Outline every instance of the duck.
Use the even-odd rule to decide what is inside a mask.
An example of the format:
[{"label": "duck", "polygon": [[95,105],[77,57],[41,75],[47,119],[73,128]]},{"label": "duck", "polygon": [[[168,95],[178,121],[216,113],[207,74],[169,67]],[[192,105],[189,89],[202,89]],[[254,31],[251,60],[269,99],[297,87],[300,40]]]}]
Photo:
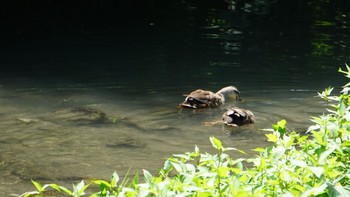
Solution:
[{"label": "duck", "polygon": [[217,124],[219,123],[223,123],[228,126],[237,127],[244,125],[252,124],[256,122],[254,114],[249,110],[237,107],[232,107],[228,109],[227,110],[222,116],[222,119],[218,121],[208,122],[204,122],[204,125],[208,126],[212,126]]},{"label": "duck", "polygon": [[207,90],[198,89],[194,91],[193,91],[189,94],[183,96],[186,96],[185,100],[181,103],[179,105],[180,107],[185,108],[197,109],[198,108],[211,108],[218,107],[224,104],[225,102],[225,96],[233,97],[237,100],[240,100],[240,93],[238,89],[234,86],[228,86],[221,89],[215,93],[211,91]]},{"label": "duck", "polygon": [[233,107],[229,109],[222,115],[222,120],[226,126],[240,126],[248,124],[252,124],[256,122],[254,114],[249,110],[236,107]]}]

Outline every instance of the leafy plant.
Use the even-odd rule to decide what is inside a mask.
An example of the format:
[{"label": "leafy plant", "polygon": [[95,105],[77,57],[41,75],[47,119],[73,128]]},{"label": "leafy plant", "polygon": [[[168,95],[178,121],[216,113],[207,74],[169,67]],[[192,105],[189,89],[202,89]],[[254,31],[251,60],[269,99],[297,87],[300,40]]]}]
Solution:
[{"label": "leafy plant", "polygon": [[32,182],[35,186],[37,190],[37,191],[26,192],[20,196],[27,197],[31,196],[40,197],[46,196],[45,194],[49,192],[48,188],[51,188],[61,193],[65,193],[70,196],[75,197],[79,197],[84,195],[85,194],[84,192],[89,186],[90,185],[85,185],[84,181],[82,181],[79,183],[75,185],[73,183],[73,189],[72,191],[64,187],[53,183],[51,184],[46,184],[43,186],[42,187],[39,183],[32,180]]}]

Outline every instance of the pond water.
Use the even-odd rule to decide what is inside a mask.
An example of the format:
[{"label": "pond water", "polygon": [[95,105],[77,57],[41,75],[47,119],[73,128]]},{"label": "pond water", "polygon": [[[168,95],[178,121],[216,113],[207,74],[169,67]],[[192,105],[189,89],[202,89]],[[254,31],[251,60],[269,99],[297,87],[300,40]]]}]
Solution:
[{"label": "pond water", "polygon": [[[1,50],[0,104],[2,109],[0,113],[0,196],[16,195],[34,189],[31,179],[44,183],[54,182],[70,186],[72,182],[93,178],[106,179],[116,170],[123,177],[130,167],[132,173],[146,169],[155,173],[172,154],[193,151],[196,144],[203,152],[213,152],[208,138],[213,135],[223,141],[224,146],[234,147],[246,151],[249,157],[254,154],[251,149],[268,145],[262,129],[269,128],[279,120],[286,118],[288,129],[303,132],[311,125],[310,116],[321,115],[324,111],[324,103],[316,95],[328,86],[335,86],[335,94],[347,80],[336,71],[347,62],[349,54],[348,45],[349,25],[344,22],[348,18],[345,14],[337,12],[340,18],[318,15],[301,22],[282,18],[277,23],[275,17],[283,15],[279,13],[269,14],[260,9],[250,12],[237,12],[230,10],[209,10],[190,7],[181,11],[176,19],[158,17],[141,24],[122,27],[122,31],[110,35],[54,36],[42,38],[20,38]],[[177,105],[184,99],[183,95],[199,88],[215,91],[227,85],[234,85],[240,90],[243,101],[227,101],[223,107],[195,111],[178,109]],[[256,124],[239,128],[228,128],[220,124],[209,127],[202,122],[218,120],[229,106],[237,106],[249,109],[256,115]],[[88,107],[106,115],[106,120],[98,122],[73,121],[60,117],[57,113],[77,107]],[[232,157],[247,157],[242,154],[233,152]]]}]

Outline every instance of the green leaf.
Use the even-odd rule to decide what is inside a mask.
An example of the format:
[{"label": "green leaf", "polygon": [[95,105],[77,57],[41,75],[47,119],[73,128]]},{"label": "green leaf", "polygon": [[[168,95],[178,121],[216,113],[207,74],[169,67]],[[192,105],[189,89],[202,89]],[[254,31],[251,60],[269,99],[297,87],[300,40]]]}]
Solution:
[{"label": "green leaf", "polygon": [[102,184],[107,186],[110,187],[110,185],[107,181],[103,180],[93,180],[92,182],[98,185],[101,185]]},{"label": "green leaf", "polygon": [[226,147],[228,148],[223,148],[224,153],[225,151],[229,151],[232,150],[237,151],[243,154],[246,154],[244,151],[236,148],[230,147]]},{"label": "green leaf", "polygon": [[225,167],[219,167],[217,170],[218,176],[221,177],[227,177],[229,173],[229,168]]},{"label": "green leaf", "polygon": [[85,192],[84,192],[89,185],[85,185],[84,181],[82,180],[81,182],[76,185],[73,185],[73,194],[75,194],[75,196],[81,196],[85,194]]},{"label": "green leaf", "polygon": [[137,187],[137,186],[139,183],[139,176],[137,171],[132,181],[131,186]]},{"label": "green leaf", "polygon": [[347,71],[343,70],[340,68],[339,67],[338,72],[345,74],[346,74],[346,77],[349,78],[350,78],[350,70],[348,65],[346,63],[345,65],[347,69]]},{"label": "green leaf", "polygon": [[183,170],[182,165],[176,162],[170,162],[173,167],[174,167],[177,172],[182,172]]},{"label": "green leaf", "polygon": [[278,120],[277,124],[273,124],[272,126],[274,130],[275,131],[279,132],[282,137],[286,132],[286,126],[285,128],[286,123],[286,120],[283,119],[279,121]]},{"label": "green leaf", "polygon": [[21,197],[31,197],[33,196],[38,197],[42,197],[40,196],[38,191],[33,191],[31,192],[27,192],[21,195]]},{"label": "green leaf", "polygon": [[326,183],[323,184],[318,187],[315,186],[311,188],[304,192],[302,196],[316,196],[325,192],[327,187]]},{"label": "green leaf", "polygon": [[260,153],[265,152],[265,148],[257,147],[259,148],[252,149],[253,151],[260,152]]},{"label": "green leaf", "polygon": [[102,184],[99,184],[99,186],[101,194],[107,195],[106,194],[108,190],[109,192],[110,187],[104,183],[100,183]]},{"label": "green leaf", "polygon": [[328,187],[328,188],[330,192],[330,196],[335,197],[343,197],[348,196],[346,197],[350,196],[350,191],[344,188],[342,185],[338,184],[334,186],[334,185],[329,184]]},{"label": "green leaf", "polygon": [[266,169],[266,161],[264,157],[261,157],[260,164],[259,168],[260,167],[262,169]]},{"label": "green leaf", "polygon": [[222,144],[220,140],[212,136],[210,137],[210,141],[212,145],[215,149],[220,151],[221,149],[222,151]]},{"label": "green leaf", "polygon": [[42,192],[43,190],[42,186],[40,186],[42,185],[37,182],[33,180],[31,180],[31,181],[39,192]]},{"label": "green leaf", "polygon": [[53,183],[54,184],[49,184],[50,187],[58,191],[60,191],[60,189],[58,185]]},{"label": "green leaf", "polygon": [[171,163],[170,159],[168,159],[164,162],[163,169],[163,173],[167,174],[168,173],[173,169]]},{"label": "green leaf", "polygon": [[282,128],[283,130],[285,127],[286,123],[287,123],[285,119],[283,119],[277,122],[278,127]]},{"label": "green leaf", "polygon": [[333,147],[328,147],[328,149],[322,152],[319,157],[319,162],[321,165],[325,164],[326,161],[327,163],[327,158],[335,149],[335,147],[331,146]]},{"label": "green leaf", "polygon": [[305,162],[301,160],[293,159],[295,160],[291,160],[291,163],[296,166],[301,167],[303,168],[307,166],[306,162]]},{"label": "green leaf", "polygon": [[279,147],[274,148],[272,151],[272,155],[275,160],[277,160],[281,158],[285,153],[285,151],[286,149],[282,147],[279,146]]},{"label": "green leaf", "polygon": [[347,83],[341,92],[342,93],[348,93],[350,91],[350,87],[348,86],[350,86],[350,82],[348,83]]},{"label": "green leaf", "polygon": [[117,171],[115,171],[112,176],[111,178],[111,182],[110,186],[112,187],[116,187],[118,182],[119,182],[119,175],[115,172]]},{"label": "green leaf", "polygon": [[59,189],[62,190],[67,194],[71,196],[73,196],[73,192],[66,188],[62,186],[59,186]]},{"label": "green leaf", "polygon": [[187,154],[173,154],[174,158],[175,157],[181,158],[185,160],[190,160],[190,156]]},{"label": "green leaf", "polygon": [[308,169],[313,172],[316,176],[316,177],[320,178],[322,175],[324,171],[324,168],[322,167],[316,167],[308,166]]},{"label": "green leaf", "polygon": [[195,153],[197,156],[200,155],[200,150],[196,144],[195,149]]},{"label": "green leaf", "polygon": [[316,131],[312,131],[312,133],[317,140],[319,144],[325,146],[326,144],[325,140],[324,135],[321,135],[321,133]]},{"label": "green leaf", "polygon": [[308,138],[308,136],[306,135],[304,136],[298,137],[297,139],[299,144],[304,144],[305,142]]},{"label": "green leaf", "polygon": [[274,134],[265,134],[268,139],[268,141],[274,142],[274,143],[278,141],[278,137]]},{"label": "green leaf", "polygon": [[147,170],[143,169],[143,172],[145,180],[148,184],[151,184],[152,182],[152,176]]},{"label": "green leaf", "polygon": [[100,191],[103,195],[104,194],[111,188],[111,186],[107,181],[101,180],[93,180],[92,182],[98,185],[99,185]]}]

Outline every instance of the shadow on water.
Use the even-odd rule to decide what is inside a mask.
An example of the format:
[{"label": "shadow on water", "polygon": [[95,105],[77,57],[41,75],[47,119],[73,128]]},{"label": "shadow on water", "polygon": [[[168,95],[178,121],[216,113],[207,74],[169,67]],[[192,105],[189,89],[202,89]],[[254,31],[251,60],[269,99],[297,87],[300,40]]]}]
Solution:
[{"label": "shadow on water", "polygon": [[[324,103],[315,96],[327,86],[339,87],[346,83],[336,70],[347,62],[349,40],[348,35],[347,13],[339,6],[331,10],[314,6],[313,1],[301,6],[278,2],[258,4],[262,1],[253,1],[238,10],[216,9],[207,9],[192,3],[176,4],[176,10],[158,12],[159,16],[152,14],[140,24],[119,27],[121,31],[108,34],[56,35],[41,38],[20,36],[13,44],[1,49],[0,59],[2,63],[0,86],[1,121],[0,126],[0,194],[19,193],[34,189],[29,180],[61,183],[70,187],[71,182],[93,178],[108,178],[115,169],[122,177],[131,165],[131,174],[142,169],[156,170],[162,167],[164,159],[175,153],[193,151],[195,144],[204,152],[212,152],[209,137],[214,136],[222,140],[224,145],[241,149],[252,155],[251,149],[268,145],[264,134],[260,129],[268,128],[279,120],[286,119],[290,130],[305,131],[311,123],[309,118],[324,113]],[[241,92],[243,101],[239,102],[228,100],[224,106],[213,109],[180,111],[176,106],[184,99],[182,95],[199,88],[215,91],[227,85],[236,85]],[[219,120],[227,107],[236,106],[249,109],[256,115],[257,124],[235,128],[229,128],[220,124],[210,127],[205,126],[203,122]],[[246,157],[237,153],[232,153],[232,157]]]}]

